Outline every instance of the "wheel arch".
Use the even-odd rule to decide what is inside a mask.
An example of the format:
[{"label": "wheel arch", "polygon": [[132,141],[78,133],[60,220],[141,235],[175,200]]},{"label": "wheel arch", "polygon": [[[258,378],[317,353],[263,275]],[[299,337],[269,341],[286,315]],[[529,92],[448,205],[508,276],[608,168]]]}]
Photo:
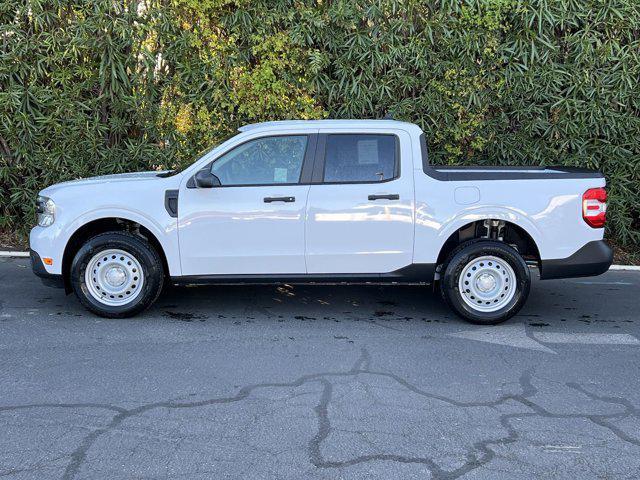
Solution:
[{"label": "wheel arch", "polygon": [[78,224],[66,243],[62,258],[62,275],[66,292],[71,293],[70,272],[71,266],[74,256],[85,242],[96,235],[110,231],[126,231],[137,235],[147,240],[156,250],[162,261],[164,271],[166,276],[170,274],[170,270],[168,261],[164,246],[160,240],[156,228],[150,227],[149,223],[145,222],[122,215],[96,217],[83,222],[77,222]]},{"label": "wheel arch", "polygon": [[[515,246],[518,251],[528,263],[535,263],[538,267],[541,261],[540,244],[540,237],[537,233],[537,230],[529,225],[523,226],[523,223],[513,218],[506,218],[502,215],[488,215],[473,219],[468,219],[457,223],[440,236],[444,239],[440,244],[436,265],[439,269],[451,252],[459,245],[469,240],[483,238],[500,241]],[[499,238],[491,237],[491,223],[487,229],[486,222],[496,222],[504,226],[503,235]]]}]

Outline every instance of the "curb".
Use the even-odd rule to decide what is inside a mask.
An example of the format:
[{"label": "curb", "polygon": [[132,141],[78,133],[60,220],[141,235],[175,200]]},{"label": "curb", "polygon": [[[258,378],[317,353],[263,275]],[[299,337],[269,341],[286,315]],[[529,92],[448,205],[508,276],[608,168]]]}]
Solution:
[{"label": "curb", "polygon": [[630,265],[615,265],[615,264],[610,266],[609,270],[619,270],[636,271],[640,271],[640,266]]},{"label": "curb", "polygon": [[[30,256],[29,252],[13,251],[0,251],[0,257],[8,257],[13,258],[24,257],[28,257]],[[617,265],[615,264],[610,266],[609,270],[634,271],[640,271],[640,266],[630,265]]]},{"label": "curb", "polygon": [[0,257],[28,257],[30,256],[29,252],[13,251],[0,251]]}]

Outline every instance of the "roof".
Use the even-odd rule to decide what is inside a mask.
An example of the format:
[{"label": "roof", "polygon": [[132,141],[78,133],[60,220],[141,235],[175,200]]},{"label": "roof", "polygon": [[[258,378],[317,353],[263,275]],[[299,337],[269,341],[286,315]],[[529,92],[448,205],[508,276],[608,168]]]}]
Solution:
[{"label": "roof", "polygon": [[266,128],[353,128],[360,128],[364,127],[373,128],[401,128],[405,129],[408,127],[417,128],[416,124],[392,120],[337,120],[294,120],[272,121],[250,124],[240,127],[238,130],[242,132]]}]

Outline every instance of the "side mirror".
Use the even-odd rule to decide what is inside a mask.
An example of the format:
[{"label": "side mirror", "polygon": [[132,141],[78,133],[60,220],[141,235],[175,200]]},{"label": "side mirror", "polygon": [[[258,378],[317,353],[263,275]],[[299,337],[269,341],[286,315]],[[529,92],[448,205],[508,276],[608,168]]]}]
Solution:
[{"label": "side mirror", "polygon": [[219,178],[213,174],[211,172],[208,168],[199,171],[195,174],[194,178],[195,186],[198,188],[211,188],[222,185]]}]

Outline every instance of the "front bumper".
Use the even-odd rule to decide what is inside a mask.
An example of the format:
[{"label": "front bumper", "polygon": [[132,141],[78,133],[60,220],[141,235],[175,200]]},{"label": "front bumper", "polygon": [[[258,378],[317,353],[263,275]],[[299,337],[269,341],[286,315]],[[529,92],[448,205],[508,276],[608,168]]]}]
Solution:
[{"label": "front bumper", "polygon": [[34,274],[41,278],[42,282],[47,286],[61,288],[65,288],[63,277],[61,274],[54,274],[47,272],[40,256],[37,252],[31,249],[30,252],[30,257],[32,269]]},{"label": "front bumper", "polygon": [[603,240],[589,242],[572,255],[563,259],[541,260],[540,279],[549,279],[579,277],[600,275],[608,270],[613,261],[613,249]]}]

